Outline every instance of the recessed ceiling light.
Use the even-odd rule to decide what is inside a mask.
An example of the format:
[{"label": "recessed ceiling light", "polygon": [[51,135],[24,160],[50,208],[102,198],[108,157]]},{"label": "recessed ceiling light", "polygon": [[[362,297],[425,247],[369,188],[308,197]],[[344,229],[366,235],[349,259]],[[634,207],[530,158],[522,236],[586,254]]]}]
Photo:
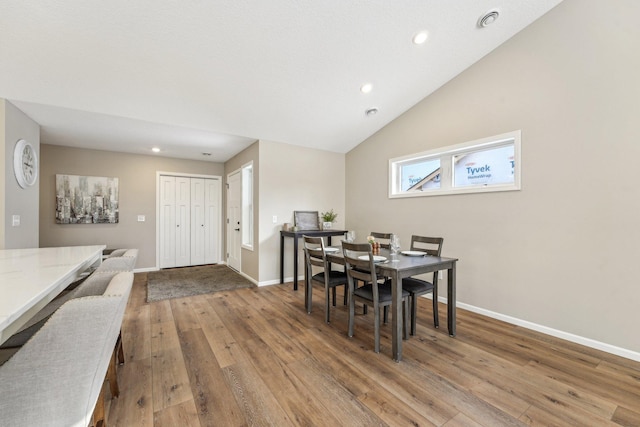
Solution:
[{"label": "recessed ceiling light", "polygon": [[367,94],[365,93],[370,93],[372,89],[372,84],[370,83],[365,83],[367,84],[363,84],[360,89],[361,92]]},{"label": "recessed ceiling light", "polygon": [[421,31],[414,35],[413,39],[412,40],[414,44],[419,45],[425,43],[428,38],[428,32],[426,31]]},{"label": "recessed ceiling light", "polygon": [[376,108],[372,108],[365,111],[366,116],[370,117],[376,115],[378,111],[378,109]]},{"label": "recessed ceiling light", "polygon": [[161,151],[160,148],[156,147],[153,147],[152,150],[154,153],[159,153]]},{"label": "recessed ceiling light", "polygon": [[478,26],[481,28],[487,27],[489,25],[493,23],[498,19],[499,15],[499,11],[497,10],[491,10],[479,18],[478,22]]}]

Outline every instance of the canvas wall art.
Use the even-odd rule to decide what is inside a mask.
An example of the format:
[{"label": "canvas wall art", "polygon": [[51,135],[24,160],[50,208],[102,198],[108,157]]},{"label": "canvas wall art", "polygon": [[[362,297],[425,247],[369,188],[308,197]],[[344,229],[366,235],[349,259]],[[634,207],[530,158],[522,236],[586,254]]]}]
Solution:
[{"label": "canvas wall art", "polygon": [[118,178],[112,177],[99,177],[56,174],[56,223],[63,224],[119,223],[118,191]]}]

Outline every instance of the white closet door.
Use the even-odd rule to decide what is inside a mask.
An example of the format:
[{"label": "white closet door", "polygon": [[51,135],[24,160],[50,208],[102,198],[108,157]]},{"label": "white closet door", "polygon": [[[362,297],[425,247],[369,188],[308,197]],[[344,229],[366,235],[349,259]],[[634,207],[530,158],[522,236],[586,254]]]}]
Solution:
[{"label": "white closet door", "polygon": [[175,177],[169,176],[160,176],[160,213],[159,217],[160,225],[160,268],[167,268],[175,266],[176,252],[175,242],[176,236]]},{"label": "white closet door", "polygon": [[176,258],[175,267],[191,265],[191,259],[190,254],[191,246],[190,241],[191,235],[190,228],[191,218],[190,213],[191,179],[184,177],[176,177],[176,237],[175,242]]},{"label": "white closet door", "polygon": [[205,245],[206,235],[205,231],[206,227],[205,222],[205,179],[201,178],[192,178],[191,181],[191,265],[200,265],[205,264]]},{"label": "white closet door", "polygon": [[221,183],[219,179],[205,179],[204,186],[205,186],[204,199],[205,210],[204,243],[204,263],[209,264],[214,263],[218,263],[220,259],[219,253],[220,241],[219,231],[220,221]]}]

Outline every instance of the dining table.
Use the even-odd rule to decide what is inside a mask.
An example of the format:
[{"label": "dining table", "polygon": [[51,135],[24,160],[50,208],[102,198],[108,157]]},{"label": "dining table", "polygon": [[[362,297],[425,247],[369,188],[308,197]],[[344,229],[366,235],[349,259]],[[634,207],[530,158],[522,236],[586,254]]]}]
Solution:
[{"label": "dining table", "polygon": [[102,252],[106,245],[14,249],[0,250],[0,344],[5,341],[22,327],[25,323],[86,271],[100,264],[102,259]]},{"label": "dining table", "polygon": [[[457,258],[438,257],[425,254],[421,255],[411,251],[403,251],[412,255],[404,255],[402,251],[393,255],[389,249],[380,249],[378,256],[385,258],[384,260],[376,263],[376,272],[379,277],[387,277],[391,278],[392,294],[392,349],[393,359],[399,363],[402,359],[402,333],[403,329],[402,304],[402,278],[443,270],[447,270],[447,322],[448,332],[451,337],[456,336],[456,268]],[[328,262],[345,265],[345,261],[341,247],[339,250],[327,251]],[[305,286],[305,307],[308,312],[312,297],[312,286]]]}]

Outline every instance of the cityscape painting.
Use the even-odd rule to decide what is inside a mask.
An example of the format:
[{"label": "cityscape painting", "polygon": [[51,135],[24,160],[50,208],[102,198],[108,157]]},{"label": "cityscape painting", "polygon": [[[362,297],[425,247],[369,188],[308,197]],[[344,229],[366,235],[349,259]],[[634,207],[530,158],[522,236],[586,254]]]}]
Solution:
[{"label": "cityscape painting", "polygon": [[112,177],[98,177],[56,174],[56,223],[63,224],[119,223],[118,191],[118,178]]}]

